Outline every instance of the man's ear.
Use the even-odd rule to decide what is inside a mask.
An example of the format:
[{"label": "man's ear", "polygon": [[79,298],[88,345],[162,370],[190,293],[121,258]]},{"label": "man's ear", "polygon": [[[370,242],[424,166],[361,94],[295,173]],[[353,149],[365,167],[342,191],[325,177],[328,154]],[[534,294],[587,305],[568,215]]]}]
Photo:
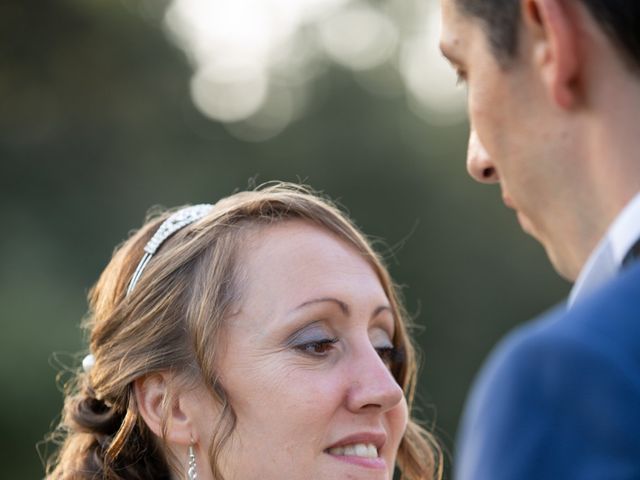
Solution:
[{"label": "man's ear", "polygon": [[165,438],[167,442],[183,445],[188,445],[196,440],[197,433],[193,427],[194,423],[190,413],[191,409],[186,406],[190,403],[185,397],[189,392],[170,392],[170,386],[173,379],[167,372],[159,372],[137,379],[134,383],[134,391],[140,414],[151,431],[160,438]]},{"label": "man's ear", "polygon": [[563,0],[522,0],[521,4],[524,27],[532,42],[531,52],[533,56],[534,65],[541,74],[543,82],[553,101],[560,107],[564,109],[571,109],[578,103],[579,99],[578,79],[580,67],[580,60],[578,40],[577,16],[571,1]]}]

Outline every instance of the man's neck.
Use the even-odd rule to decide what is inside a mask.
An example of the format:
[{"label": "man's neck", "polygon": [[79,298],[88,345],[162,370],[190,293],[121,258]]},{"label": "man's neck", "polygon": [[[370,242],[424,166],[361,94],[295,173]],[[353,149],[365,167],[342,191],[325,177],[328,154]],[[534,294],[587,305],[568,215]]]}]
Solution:
[{"label": "man's neck", "polygon": [[631,201],[626,205],[615,219],[586,262],[580,273],[569,298],[569,306],[588,295],[614,277],[622,267],[625,259],[640,237],[640,190]]}]

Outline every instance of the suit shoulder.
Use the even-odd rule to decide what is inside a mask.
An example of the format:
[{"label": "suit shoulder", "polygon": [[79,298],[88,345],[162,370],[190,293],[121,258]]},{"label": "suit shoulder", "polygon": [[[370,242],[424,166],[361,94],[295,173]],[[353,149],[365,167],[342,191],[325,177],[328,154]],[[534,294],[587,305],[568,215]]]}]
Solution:
[{"label": "suit shoulder", "polygon": [[561,307],[513,331],[494,350],[475,383],[461,424],[457,479],[496,480],[555,478],[640,478],[640,444],[637,440],[637,432],[640,427],[640,330],[640,264],[621,275],[586,300],[568,310]]},{"label": "suit shoulder", "polygon": [[560,368],[570,368],[575,361],[592,360],[631,369],[631,371],[640,371],[640,262],[631,269],[628,269],[593,295],[569,309],[559,307],[513,331],[500,342],[490,358],[489,364],[502,363],[513,366],[523,363],[533,362],[540,368],[540,361],[553,364],[553,360],[563,362]]}]

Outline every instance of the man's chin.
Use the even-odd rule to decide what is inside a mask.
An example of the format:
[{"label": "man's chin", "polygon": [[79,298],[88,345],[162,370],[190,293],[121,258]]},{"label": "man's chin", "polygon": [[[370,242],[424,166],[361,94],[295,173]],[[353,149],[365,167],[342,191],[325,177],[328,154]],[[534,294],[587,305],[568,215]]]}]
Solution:
[{"label": "man's chin", "polygon": [[556,273],[561,277],[567,281],[572,283],[576,281],[579,272],[572,269],[570,264],[563,260],[563,258],[550,248],[545,245],[545,250],[551,264]]},{"label": "man's chin", "polygon": [[565,260],[567,260],[566,256],[560,255],[560,252],[553,248],[553,244],[551,243],[549,238],[541,236],[539,231],[534,226],[530,219],[525,215],[518,211],[517,214],[518,221],[523,231],[532,237],[541,244],[544,248],[551,264],[555,271],[562,277],[570,282],[574,282],[579,272],[572,269],[570,264]]},{"label": "man's chin", "polygon": [[519,211],[516,212],[516,213],[518,221],[523,231],[528,234],[534,237],[535,238],[537,238],[534,231],[533,226],[530,220],[527,216],[523,214]]},{"label": "man's chin", "polygon": [[[547,243],[534,224],[529,217],[517,210],[517,218],[520,226],[524,233],[530,236],[544,247],[548,254],[548,247]],[[547,256],[551,258],[551,254]]]}]

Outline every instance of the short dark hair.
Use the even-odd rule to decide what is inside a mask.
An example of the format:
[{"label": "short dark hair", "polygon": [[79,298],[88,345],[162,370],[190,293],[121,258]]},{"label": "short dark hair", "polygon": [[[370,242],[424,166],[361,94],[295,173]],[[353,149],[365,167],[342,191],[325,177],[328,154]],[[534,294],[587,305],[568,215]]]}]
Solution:
[{"label": "short dark hair", "polygon": [[[582,2],[605,33],[620,52],[626,61],[636,72],[640,72],[640,2],[625,0],[575,0]],[[520,0],[455,0],[460,8],[468,14],[477,17],[483,22],[492,50],[500,62],[504,65],[516,56],[518,45],[518,33],[520,14]]]}]

